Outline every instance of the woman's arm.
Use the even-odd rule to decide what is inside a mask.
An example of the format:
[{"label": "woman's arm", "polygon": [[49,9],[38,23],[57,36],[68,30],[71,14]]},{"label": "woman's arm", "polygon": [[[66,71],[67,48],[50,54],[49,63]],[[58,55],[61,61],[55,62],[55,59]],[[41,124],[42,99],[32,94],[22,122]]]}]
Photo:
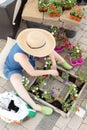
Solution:
[{"label": "woman's arm", "polygon": [[55,57],[53,53],[53,51],[49,56],[51,60],[52,64],[51,69],[56,69],[57,67]]},{"label": "woman's arm", "polygon": [[35,76],[48,75],[46,74],[51,75],[58,76],[58,74],[57,70],[52,69],[50,70],[36,70],[34,69],[29,61],[28,57],[24,54],[20,53],[17,53],[17,55],[16,53],[14,57],[15,61],[19,62],[19,63],[28,74],[32,76]]}]

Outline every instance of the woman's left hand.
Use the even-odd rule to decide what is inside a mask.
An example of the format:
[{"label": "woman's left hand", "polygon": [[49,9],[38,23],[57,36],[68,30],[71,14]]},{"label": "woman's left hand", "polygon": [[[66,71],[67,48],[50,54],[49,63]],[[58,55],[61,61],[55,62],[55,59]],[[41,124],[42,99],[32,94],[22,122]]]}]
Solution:
[{"label": "woman's left hand", "polygon": [[57,65],[51,65],[51,69],[57,69]]}]

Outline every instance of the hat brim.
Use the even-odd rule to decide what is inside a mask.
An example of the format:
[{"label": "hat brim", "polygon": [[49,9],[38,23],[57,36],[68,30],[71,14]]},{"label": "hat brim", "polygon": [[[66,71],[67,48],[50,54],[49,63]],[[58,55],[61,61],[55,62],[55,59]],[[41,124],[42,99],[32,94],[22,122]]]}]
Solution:
[{"label": "hat brim", "polygon": [[[32,28],[30,29],[26,29],[21,32],[20,33],[17,38],[17,40],[19,47],[25,51],[27,53],[34,56],[39,57],[43,57],[48,55],[51,54],[51,53],[54,49],[56,44],[55,39],[51,33],[47,31],[42,29]],[[44,36],[45,34],[45,39],[46,43],[43,47],[35,49],[30,48],[26,43],[27,39],[27,35],[28,36],[30,32],[35,31],[37,30],[39,32],[43,33]]]}]

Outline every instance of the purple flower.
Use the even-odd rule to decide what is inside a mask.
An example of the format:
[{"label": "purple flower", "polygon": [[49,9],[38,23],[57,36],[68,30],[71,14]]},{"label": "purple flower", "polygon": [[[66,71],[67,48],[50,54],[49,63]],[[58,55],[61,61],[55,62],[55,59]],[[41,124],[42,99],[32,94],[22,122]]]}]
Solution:
[{"label": "purple flower", "polygon": [[51,90],[50,93],[53,94],[55,93],[54,90]]}]

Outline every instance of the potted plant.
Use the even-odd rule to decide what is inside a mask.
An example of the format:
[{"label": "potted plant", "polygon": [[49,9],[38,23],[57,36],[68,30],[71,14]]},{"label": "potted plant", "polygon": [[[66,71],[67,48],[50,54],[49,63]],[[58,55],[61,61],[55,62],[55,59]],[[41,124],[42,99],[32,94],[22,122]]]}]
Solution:
[{"label": "potted plant", "polygon": [[[60,95],[58,96],[58,100],[60,101],[61,104],[62,104],[62,108],[64,110],[64,112],[68,112],[71,109],[77,110],[77,107],[75,106],[74,107],[71,106],[73,105],[74,101],[76,101],[78,99],[78,93],[77,93],[78,92],[76,88],[75,84],[72,84],[72,83],[68,85],[67,85],[65,87],[68,87],[69,90],[69,94],[68,96],[67,99],[62,98],[62,96]],[[71,107],[72,107],[72,108]]]},{"label": "potted plant", "polygon": [[87,82],[87,73],[85,71],[81,70],[80,69],[77,73],[78,77],[78,80],[76,80],[76,84],[79,86],[80,86],[85,83]]},{"label": "potted plant", "polygon": [[52,4],[56,5],[57,6],[61,6],[62,4],[62,0],[49,0],[49,3]]},{"label": "potted plant", "polygon": [[76,4],[76,0],[62,0],[62,6],[64,10],[66,9],[70,9]]},{"label": "potted plant", "polygon": [[67,47],[68,44],[70,46],[71,45],[70,42],[69,42],[67,37],[66,36],[65,32],[63,28],[60,28],[53,26],[51,28],[51,31],[54,37],[55,37],[56,43],[56,47],[55,48],[56,52],[59,52],[57,53],[64,51],[65,47]]},{"label": "potted plant", "polygon": [[76,46],[72,46],[69,48],[68,49],[68,53],[70,57],[70,62],[73,67],[77,66],[81,66],[84,62],[83,58],[82,57],[82,51],[79,45],[79,44],[78,42]]},{"label": "potted plant", "polygon": [[76,6],[73,7],[70,12],[70,19],[77,20],[75,21],[80,22],[82,18],[84,15],[84,9],[83,8],[76,5]]},{"label": "potted plant", "polygon": [[54,90],[52,88],[51,90],[49,86],[48,90],[45,90],[42,94],[42,99],[43,99],[49,103],[51,103],[56,100],[57,100],[57,95],[56,95]]},{"label": "potted plant", "polygon": [[38,0],[38,8],[40,12],[42,12],[47,11],[48,1],[46,0]]},{"label": "potted plant", "polygon": [[50,17],[59,17],[61,15],[62,11],[62,7],[61,6],[57,6],[53,4],[49,4],[48,9],[47,7],[47,12]]}]

